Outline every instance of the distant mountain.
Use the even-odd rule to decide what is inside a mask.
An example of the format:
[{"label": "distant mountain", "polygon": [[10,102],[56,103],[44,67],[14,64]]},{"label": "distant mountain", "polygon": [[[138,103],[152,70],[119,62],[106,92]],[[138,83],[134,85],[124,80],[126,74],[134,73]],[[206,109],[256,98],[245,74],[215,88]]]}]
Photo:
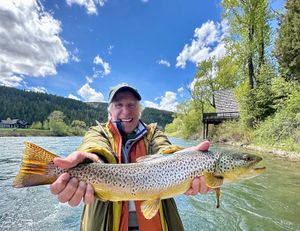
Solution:
[{"label": "distant mountain", "polygon": [[[80,120],[85,122],[89,126],[94,125],[96,120],[104,123],[107,119],[107,103],[88,103],[53,95],[26,91],[8,87],[0,86],[0,119],[5,119],[9,118],[14,119],[18,118],[26,121],[30,124],[38,121],[42,122],[46,120],[50,113],[56,110],[62,111],[66,117],[65,120],[68,125],[74,120]],[[142,120],[146,123],[157,122],[160,127],[164,128],[167,123],[171,123],[173,119],[172,112],[158,110],[151,108],[144,108],[142,115]]]}]

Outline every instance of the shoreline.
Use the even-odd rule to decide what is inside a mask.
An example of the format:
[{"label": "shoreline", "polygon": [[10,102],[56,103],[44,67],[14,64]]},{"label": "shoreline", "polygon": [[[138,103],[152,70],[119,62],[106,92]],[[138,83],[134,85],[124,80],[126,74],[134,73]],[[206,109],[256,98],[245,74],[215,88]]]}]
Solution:
[{"label": "shoreline", "polygon": [[258,146],[251,144],[247,144],[232,142],[216,142],[218,143],[242,148],[248,150],[263,152],[271,154],[275,156],[280,156],[278,157],[286,158],[292,161],[300,161],[300,153],[292,151],[288,151],[277,149],[279,148],[270,147]]}]

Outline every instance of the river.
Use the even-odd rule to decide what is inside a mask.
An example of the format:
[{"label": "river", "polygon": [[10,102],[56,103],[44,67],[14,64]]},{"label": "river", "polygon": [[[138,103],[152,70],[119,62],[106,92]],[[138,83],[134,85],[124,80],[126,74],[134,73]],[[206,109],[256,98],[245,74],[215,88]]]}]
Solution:
[{"label": "river", "polygon": [[[215,196],[213,192],[204,195],[190,196],[180,195],[175,198],[184,224],[185,230],[189,231],[208,230],[220,230],[224,231],[241,230],[300,230],[300,162],[295,162],[268,154],[256,153],[264,158],[263,164],[268,168],[265,173],[257,177],[240,182],[230,184],[222,186],[221,207],[217,210]],[[29,141],[37,144],[61,156],[65,156],[74,151],[81,141],[82,137],[0,137],[0,231],[17,231],[68,231],[79,230],[79,227],[82,205],[72,208],[65,204],[61,204],[49,191],[49,186],[43,186],[28,188],[16,189],[11,186],[14,178],[18,171],[24,146],[24,141]],[[188,147],[196,143],[173,138],[172,143]],[[233,151],[233,147],[219,146],[214,146],[210,149]]]}]

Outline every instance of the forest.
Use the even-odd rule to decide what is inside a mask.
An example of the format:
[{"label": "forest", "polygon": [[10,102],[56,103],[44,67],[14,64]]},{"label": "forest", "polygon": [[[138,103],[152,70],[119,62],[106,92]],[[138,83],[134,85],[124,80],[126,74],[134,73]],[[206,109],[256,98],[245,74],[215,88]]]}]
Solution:
[{"label": "forest", "polygon": [[[227,54],[222,58],[214,57],[199,63],[193,82],[190,87],[191,99],[184,102],[178,106],[176,115],[172,124],[167,125],[166,130],[168,134],[185,137],[201,137],[202,133],[201,121],[203,112],[215,112],[214,92],[221,89],[233,89],[239,106],[240,119],[236,121],[226,122],[216,126],[212,125],[209,135],[209,140],[245,144],[253,144],[300,152],[300,15],[300,0],[286,0],[283,11],[275,12],[270,5],[271,1],[263,0],[240,1],[234,0],[225,0],[221,2],[223,9],[223,22],[228,24],[229,32],[223,36],[222,42],[226,48]],[[279,26],[274,27],[275,23]]]},{"label": "forest", "polygon": [[[106,122],[107,118],[107,103],[100,103],[96,102],[92,103],[86,103],[79,101],[49,94],[26,91],[8,87],[0,86],[0,119],[5,120],[8,118],[13,119],[19,119],[27,121],[32,128],[37,129],[54,129],[56,135],[66,135],[70,134],[77,135],[82,135],[85,130],[89,127],[96,124],[96,120],[100,122]],[[167,124],[172,122],[173,118],[173,113],[169,111],[158,110],[153,108],[144,108],[142,114],[142,120],[146,123],[156,123],[163,129]]]}]

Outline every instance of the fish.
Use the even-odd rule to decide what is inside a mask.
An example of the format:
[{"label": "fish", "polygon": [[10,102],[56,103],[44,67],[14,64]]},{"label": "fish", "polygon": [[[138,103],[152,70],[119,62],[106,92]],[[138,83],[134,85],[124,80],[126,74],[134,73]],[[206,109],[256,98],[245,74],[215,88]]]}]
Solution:
[{"label": "fish", "polygon": [[172,198],[185,192],[189,189],[192,181],[196,177],[204,176],[208,187],[215,189],[217,200],[217,209],[220,205],[220,197],[221,193],[220,188],[224,183],[252,177],[258,175],[264,171],[266,167],[256,167],[256,164],[263,159],[256,155],[245,153],[229,153],[214,151],[179,151],[172,154],[159,154],[147,155],[137,159],[136,163],[121,164],[99,163],[82,163],[70,169],[64,169],[54,165],[53,159],[59,156],[37,145],[29,142],[25,142],[26,147],[23,153],[22,161],[20,169],[13,183],[13,187],[19,188],[50,184],[54,182],[63,172],[69,172],[70,176],[91,185],[94,190],[95,197],[104,201],[122,201],[137,200],[142,201],[141,206],[141,211],[146,219],[150,219],[156,214],[159,209],[162,199]]}]

